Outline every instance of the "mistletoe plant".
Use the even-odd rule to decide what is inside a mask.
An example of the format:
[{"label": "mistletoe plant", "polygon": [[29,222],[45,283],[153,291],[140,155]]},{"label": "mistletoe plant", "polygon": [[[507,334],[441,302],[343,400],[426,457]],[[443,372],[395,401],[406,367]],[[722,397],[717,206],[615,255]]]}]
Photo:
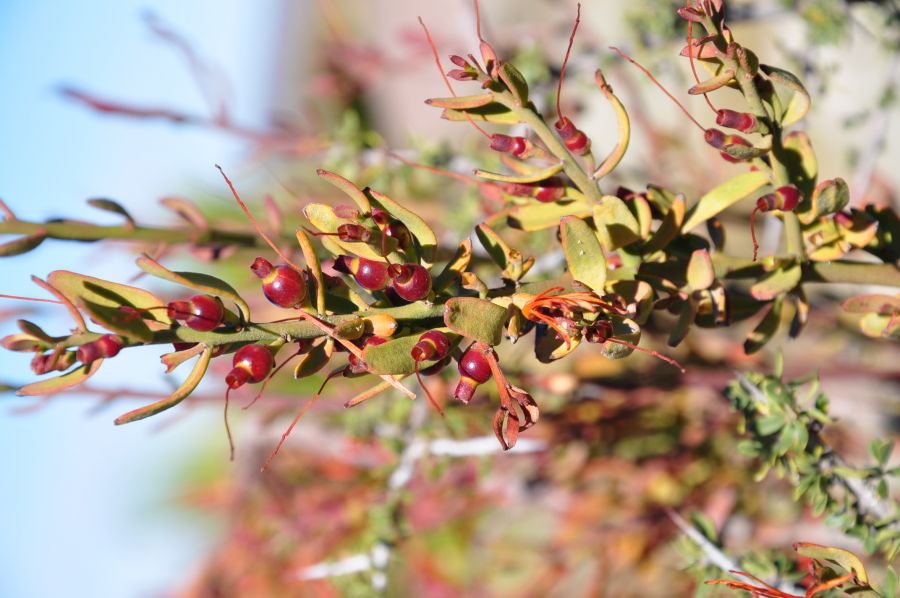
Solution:
[{"label": "mistletoe plant", "polygon": [[[444,371],[455,359],[460,378],[452,397],[467,404],[480,386],[494,380],[500,399],[492,427],[504,450],[540,418],[532,395],[505,378],[496,349],[506,340],[513,342],[533,331],[535,354],[542,363],[563,358],[583,343],[596,344],[607,359],[621,359],[641,349],[680,369],[680,363],[638,344],[652,311],[667,311],[678,319],[668,332],[668,345],[677,346],[693,327],[724,327],[754,316],[760,319],[743,346],[748,354],[759,350],[775,335],[786,309],[793,309],[790,336],[798,335],[808,320],[807,283],[872,283],[900,287],[897,257],[898,216],[888,208],[848,209],[849,190],[842,178],[820,179],[811,140],[802,130],[788,130],[808,112],[811,99],[796,75],[765,63],[735,40],[726,23],[723,0],[705,0],[679,8],[678,15],[687,22],[688,43],[683,51],[697,79],[689,94],[737,91],[747,104],[746,112],[714,108],[717,127],[706,127],[689,115],[717,156],[734,164],[741,172],[696,200],[652,184],[644,191],[602,188],[625,154],[631,133],[628,113],[600,70],[595,83],[618,117],[618,140],[594,140],[567,115],[561,97],[566,62],[558,80],[555,118],[542,113],[523,74],[478,33],[481,55],[450,56],[456,68],[446,73],[424,22],[422,26],[451,96],[426,100],[446,119],[470,123],[484,135],[506,172],[475,171],[483,187],[505,202],[505,209],[476,227],[475,236],[500,271],[502,284],[491,288],[472,270],[473,244],[466,238],[454,249],[442,246],[429,223],[395,199],[323,169],[317,173],[353,201],[345,205],[307,204],[302,213],[308,225],[289,232],[300,250],[282,251],[286,235],[267,236],[223,170],[223,178],[255,229],[239,233],[214,227],[193,204],[177,202],[168,205],[189,221],[188,227],[158,228],[139,225],[117,202],[93,199],[92,206],[122,215],[122,226],[101,226],[66,220],[27,223],[4,205],[0,233],[19,235],[0,249],[7,256],[25,253],[48,239],[155,241],[217,251],[232,246],[272,248],[278,263],[261,256],[248,265],[269,301],[285,311],[281,319],[266,322],[253,318],[248,301],[231,284],[205,273],[172,271],[148,254],[136,260],[143,272],[186,288],[185,295],[164,299],[144,289],[63,270],[33,280],[71,313],[75,330],[58,336],[20,319],[21,332],[2,339],[5,349],[33,354],[32,369],[36,375],[62,374],[22,386],[19,395],[57,394],[84,382],[121,351],[144,345],[171,346],[161,359],[169,372],[193,359],[193,369],[170,397],[119,416],[117,425],[137,421],[173,407],[193,393],[215,357],[232,361],[224,382],[226,426],[229,391],[248,384],[265,384],[284,366],[294,361],[294,378],[311,376],[332,365],[326,381],[335,376],[381,378],[374,386],[346,401],[349,408],[392,388],[413,399],[415,395],[404,383],[413,374],[438,411],[443,413],[442,398],[432,396],[422,378]],[[755,204],[752,220],[759,214],[783,220],[786,251],[758,259],[725,253],[725,237],[717,216],[740,201]],[[503,225],[531,233],[556,230],[567,268],[550,277],[528,277],[536,258],[508,243],[497,231]],[[867,313],[866,332],[895,338],[900,331],[896,298],[857,300],[855,310]],[[302,407],[282,441],[319,395],[321,389]],[[450,79],[472,87],[475,93],[457,95]],[[865,261],[844,259],[854,249],[875,256]],[[492,126],[517,127],[514,134],[486,131]],[[612,146],[600,160],[593,153],[603,145]],[[701,82],[696,65],[710,72]]]}]

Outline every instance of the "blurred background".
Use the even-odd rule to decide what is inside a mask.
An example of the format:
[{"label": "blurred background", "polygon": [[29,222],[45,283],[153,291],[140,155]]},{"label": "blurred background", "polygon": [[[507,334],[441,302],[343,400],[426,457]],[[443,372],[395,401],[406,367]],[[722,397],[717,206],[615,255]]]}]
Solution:
[{"label": "blurred background", "polygon": [[[117,217],[87,208],[85,198],[113,197],[142,222],[177,222],[157,201],[166,196],[190,197],[212,217],[241,222],[213,164],[222,163],[249,201],[271,195],[291,223],[299,206],[328,192],[312,179],[319,165],[364,181],[398,183],[450,246],[484,216],[477,190],[399,165],[384,150],[462,172],[476,165],[482,140],[464,124],[442,121],[423,99],[446,94],[414,17],[427,21],[443,56],[476,49],[473,6],[464,0],[422,3],[403,0],[124,1],[36,2],[0,1],[0,80],[6,82],[0,114],[0,195],[23,218],[39,221],[60,216],[115,224]],[[265,480],[252,473],[290,411],[292,397],[319,384],[276,383],[271,410],[238,415],[239,460],[229,464],[221,424],[221,384],[211,378],[179,409],[133,426],[114,427],[114,416],[172,388],[151,350],[128,351],[89,382],[96,392],[73,392],[44,401],[2,393],[0,460],[4,481],[0,509],[0,596],[362,595],[381,582],[357,560],[335,585],[300,582],[324,576],[310,566],[352,558],[383,535],[383,482],[391,479],[398,423],[428,418],[385,399],[347,414],[328,407],[296,431],[279,473]],[[801,515],[787,492],[764,501],[766,486],[749,489],[750,470],[731,468],[733,416],[719,394],[734,367],[767,366],[778,348],[786,348],[788,369],[796,374],[822,368],[835,411],[867,424],[851,451],[888,429],[897,396],[897,349],[857,339],[848,328],[813,331],[790,347],[786,340],[754,360],[740,356],[739,342],[718,331],[705,332],[690,347],[715,365],[676,385],[653,360],[614,365],[595,356],[551,368],[541,384],[548,421],[521,453],[448,459],[432,456],[414,478],[400,563],[390,570],[391,595],[680,595],[694,586],[670,541],[674,529],[651,507],[692,501],[716,514],[743,507],[730,541],[743,549],[775,548],[824,533]],[[803,77],[815,101],[807,126],[823,173],[848,179],[855,204],[896,202],[899,126],[896,104],[898,20],[895,2],[732,2],[732,27],[744,45]],[[601,65],[634,118],[632,146],[613,182],[638,187],[649,181],[696,196],[736,172],[702,147],[702,140],[659,90],[606,49],[615,44],[641,58],[700,118],[713,122],[701,98],[686,96],[691,72],[676,56],[685,34],[668,1],[585,2],[565,93],[596,140],[614,144],[615,115],[592,89],[592,70]],[[575,14],[575,2],[483,0],[483,33],[540,88],[558,71]],[[25,256],[2,262],[3,293],[38,296],[29,276],[63,268],[125,283],[136,274],[134,246],[48,242]],[[449,417],[447,430],[419,422],[427,437],[480,438],[491,433],[483,412]],[[31,311],[47,330],[69,326],[61,310],[2,302],[0,335],[12,333],[15,317]],[[29,381],[26,355],[0,352],[0,382],[15,386]],[[243,258],[216,267],[233,285],[254,288]],[[139,115],[104,114],[102,101],[137,108]],[[776,219],[762,229],[763,248],[778,243]],[[196,264],[210,256],[173,254],[168,263]],[[824,311],[816,319],[826,329],[836,314]]]}]

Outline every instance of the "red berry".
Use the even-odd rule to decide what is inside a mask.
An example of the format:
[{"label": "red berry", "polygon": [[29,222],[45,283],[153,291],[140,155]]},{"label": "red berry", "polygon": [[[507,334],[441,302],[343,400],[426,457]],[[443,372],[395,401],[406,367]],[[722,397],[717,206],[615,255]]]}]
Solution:
[{"label": "red berry", "polygon": [[492,134],[490,147],[494,150],[503,153],[509,153],[517,157],[521,157],[528,149],[528,142],[524,137],[516,136],[517,137],[501,134]]},{"label": "red berry", "polygon": [[263,381],[274,366],[274,359],[268,347],[258,344],[251,344],[240,348],[233,356],[233,368],[225,378],[227,386],[232,389],[237,388],[248,382],[257,383]]},{"label": "red berry", "polygon": [[469,347],[458,363],[458,370],[461,376],[460,380],[455,390],[454,397],[464,403],[469,403],[477,386],[489,380],[492,375],[491,369],[486,357],[481,351]]},{"label": "red berry", "polygon": [[576,135],[578,131],[573,122],[567,117],[562,117],[554,123],[554,125],[560,137],[564,140],[570,139]]},{"label": "red berry", "polygon": [[792,185],[787,185],[776,189],[775,193],[779,200],[780,209],[786,211],[793,211],[798,204],[801,198],[799,189]]},{"label": "red berry", "polygon": [[255,260],[251,268],[255,275],[263,280],[263,292],[267,299],[274,304],[284,308],[295,308],[300,306],[307,297],[308,291],[306,282],[302,274],[292,267],[284,264],[274,266],[262,257]]},{"label": "red berry", "polygon": [[704,139],[706,143],[715,148],[720,150],[724,147],[726,139],[726,134],[717,129],[711,128],[704,131]]},{"label": "red berry", "polygon": [[431,290],[432,280],[428,270],[422,266],[417,264],[392,264],[389,268],[389,274],[391,278],[391,285],[398,296],[407,301],[413,302],[426,298]]},{"label": "red berry", "polygon": [[348,256],[341,256],[343,263],[343,267],[347,269],[351,273],[358,284],[365,289],[372,291],[385,289],[390,282],[388,274],[388,265],[385,263],[366,258],[359,257],[351,258]]},{"label": "red berry", "polygon": [[411,353],[412,358],[417,362],[427,360],[437,360],[441,359],[448,353],[450,346],[449,339],[445,333],[435,330],[431,330],[422,334],[416,345],[412,348]]},{"label": "red berry", "polygon": [[169,303],[167,307],[168,316],[174,320],[183,321],[189,328],[200,331],[211,331],[221,324],[225,316],[225,311],[222,302],[216,297],[208,295],[195,295],[187,301],[174,301]]},{"label": "red berry", "polygon": [[120,351],[124,344],[121,338],[115,335],[107,334],[102,336],[94,342],[97,344],[99,351],[102,357],[107,358],[115,357]]}]

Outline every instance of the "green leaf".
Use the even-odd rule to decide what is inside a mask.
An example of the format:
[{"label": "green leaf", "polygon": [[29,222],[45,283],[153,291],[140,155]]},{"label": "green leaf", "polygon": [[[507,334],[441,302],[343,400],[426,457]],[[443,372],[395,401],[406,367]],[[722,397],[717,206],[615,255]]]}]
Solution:
[{"label": "green leaf", "polygon": [[58,393],[81,384],[97,372],[104,359],[98,359],[87,365],[83,365],[60,376],[26,385],[17,390],[16,394],[19,396],[37,396]]},{"label": "green leaf", "polygon": [[137,340],[144,343],[152,341],[153,333],[143,319],[136,314],[124,312],[118,308],[94,303],[83,298],[78,298],[77,303],[91,320],[110,331],[121,335],[133,340]]},{"label": "green leaf", "polygon": [[608,252],[618,249],[641,239],[640,225],[623,200],[615,196],[604,195],[599,204],[593,206],[593,219],[601,245]]},{"label": "green leaf", "polygon": [[95,208],[122,216],[130,226],[134,226],[135,222],[133,218],[127,210],[119,203],[113,200],[105,198],[92,198],[87,200],[87,203],[91,206]]},{"label": "green leaf", "polygon": [[536,231],[558,226],[560,220],[566,216],[586,217],[592,215],[592,205],[586,201],[580,200],[563,200],[552,203],[535,203],[515,207],[508,217],[508,222],[511,227],[527,231]]},{"label": "green leaf", "polygon": [[675,347],[679,345],[690,331],[690,327],[694,323],[698,309],[696,302],[688,300],[683,302],[679,312],[679,316],[677,322],[670,332],[667,343],[670,347]]},{"label": "green leaf", "polygon": [[858,581],[866,585],[870,584],[867,572],[862,562],[855,554],[843,549],[815,544],[807,543],[798,543],[794,545],[795,551],[800,555],[817,561],[824,562],[833,563],[839,566],[849,573],[854,573]]},{"label": "green leaf", "polygon": [[444,321],[447,327],[456,334],[493,346],[499,345],[501,341],[505,323],[508,317],[508,310],[487,300],[471,297],[456,297],[448,300],[444,307]]},{"label": "green leaf", "polygon": [[185,380],[169,397],[137,409],[128,412],[118,417],[114,423],[118,425],[129,423],[150,417],[175,406],[188,397],[197,387],[207,371],[214,348],[206,346],[196,361],[192,370]]},{"label": "green leaf", "polygon": [[739,175],[718,186],[705,195],[688,211],[686,220],[682,228],[682,232],[688,232],[700,224],[723,211],[735,203],[755,193],[770,183],[768,176],[760,170]]},{"label": "green leaf", "polygon": [[[68,300],[75,304],[86,302],[102,307],[117,308],[121,306],[130,307],[140,311],[146,324],[156,330],[172,326],[165,309],[158,309],[167,303],[148,291],[134,287],[66,271],[59,270],[49,273],[48,282]],[[152,316],[153,320],[148,319]]]},{"label": "green leaf", "polygon": [[634,352],[634,348],[615,342],[616,340],[623,341],[635,346],[639,344],[641,336],[641,329],[635,321],[631,319],[612,314],[609,317],[613,327],[611,338],[600,345],[600,353],[605,357],[609,359],[620,359],[628,356]]},{"label": "green leaf", "polygon": [[467,114],[475,121],[483,121],[498,124],[518,124],[520,121],[517,115],[504,105],[497,102],[493,102],[482,106],[463,110],[449,109],[451,108],[444,109],[441,116],[445,119],[451,121],[467,121]]},{"label": "green leaf", "polygon": [[643,252],[646,255],[663,250],[678,234],[682,227],[685,215],[685,204],[683,198],[677,197],[672,203],[670,208],[659,227],[644,247]]},{"label": "green leaf", "polygon": [[528,86],[524,77],[518,69],[510,62],[503,62],[500,67],[499,76],[512,94],[518,106],[526,106],[528,103]]},{"label": "green leaf", "polygon": [[479,169],[475,170],[475,175],[482,178],[495,181],[510,183],[528,184],[543,181],[557,174],[562,171],[563,167],[562,163],[558,163],[545,168],[529,171],[528,173],[508,175],[510,174],[495,173]]},{"label": "green leaf", "polygon": [[569,215],[561,220],[560,225],[561,243],[570,274],[573,279],[587,286],[596,292],[603,293],[607,275],[606,259],[599,241],[593,229],[581,219]]},{"label": "green leaf", "polygon": [[848,205],[850,198],[848,185],[841,177],[824,181],[817,186],[813,192],[809,209],[799,212],[799,218],[804,224],[808,224],[823,216],[838,212]]},{"label": "green leaf", "polygon": [[326,308],[325,293],[326,284],[322,273],[320,261],[315,249],[306,233],[300,228],[298,228],[295,235],[308,268],[316,285],[316,301],[315,306],[317,314],[323,314]]},{"label": "green leaf", "polygon": [[480,242],[494,262],[502,269],[503,280],[518,281],[525,275],[534,263],[533,256],[526,259],[520,251],[512,248],[490,227],[483,223],[476,228],[476,235]]},{"label": "green leaf", "polygon": [[333,172],[322,169],[316,169],[318,175],[343,192],[355,202],[363,214],[371,214],[371,207],[368,198],[362,190],[349,180]]},{"label": "green leaf", "polygon": [[423,251],[423,259],[430,264],[434,262],[437,245],[437,241],[435,233],[425,220],[410,210],[404,207],[389,197],[373,189],[365,190],[373,204],[382,209],[406,226],[410,233],[419,243]]},{"label": "green leaf", "polygon": [[703,249],[698,249],[693,252],[690,259],[687,270],[687,279],[688,287],[692,290],[703,290],[712,286],[715,281],[715,272],[711,258],[707,250]]},{"label": "green leaf", "polygon": [[41,245],[47,237],[46,231],[41,229],[31,235],[23,236],[4,243],[0,244],[0,257],[10,257],[20,255],[30,251]]},{"label": "green leaf", "polygon": [[796,122],[803,118],[808,113],[811,103],[811,99],[807,91],[800,80],[793,73],[779,68],[764,64],[760,64],[760,68],[774,83],[786,87],[795,92],[793,95],[787,108],[781,119],[782,126],[787,126]]},{"label": "green leaf", "polygon": [[447,108],[457,110],[469,109],[484,106],[494,101],[494,95],[490,92],[482,94],[463,96],[458,96],[426,99],[425,104],[435,107],[442,108]]},{"label": "green leaf", "polygon": [[852,297],[846,300],[842,304],[842,308],[849,313],[876,313],[882,315],[890,315],[900,311],[900,295],[895,296],[880,294],[871,294]]},{"label": "green leaf", "polygon": [[759,311],[764,313],[762,319],[755,329],[751,331],[744,343],[744,352],[749,355],[758,352],[774,335],[778,329],[780,322],[782,303],[781,297],[777,297],[774,301],[768,304]]},{"label": "green leaf", "polygon": [[770,148],[766,147],[756,147],[736,143],[726,145],[722,148],[722,152],[738,160],[745,161],[757,158],[769,153]]},{"label": "green leaf", "polygon": [[[379,375],[406,375],[414,373],[416,364],[411,355],[412,348],[418,343],[420,335],[415,334],[409,336],[393,339],[381,345],[368,345],[363,351],[364,360],[372,372]],[[426,360],[419,364],[420,370],[433,364],[436,360]],[[459,339],[453,334],[449,335],[452,345]]]},{"label": "green leaf", "polygon": [[776,269],[769,273],[753,285],[750,289],[750,293],[752,297],[760,301],[769,301],[780,295],[787,293],[794,289],[800,282],[802,275],[802,269],[800,264],[791,264],[784,267]]},{"label": "green leaf", "polygon": [[[230,284],[206,273],[178,272],[169,270],[152,258],[144,254],[135,262],[142,270],[155,277],[204,293],[216,296],[224,300],[230,300],[239,308],[245,321],[250,321],[250,309],[248,304]],[[162,303],[157,299],[157,306]]]},{"label": "green leaf", "polygon": [[[338,228],[342,224],[356,223],[351,220],[338,217],[331,206],[315,203],[310,203],[303,208],[303,212],[308,221],[319,231],[325,233],[336,233]],[[346,242],[339,240],[337,236],[320,237],[322,245],[334,254],[347,254],[354,255],[377,261],[384,262],[385,258],[381,255],[380,248],[377,250],[368,244],[360,242]],[[393,261],[402,261],[402,256],[392,252],[389,257]]]},{"label": "green leaf", "polygon": [[887,439],[875,439],[870,443],[869,448],[870,453],[882,468],[887,464],[894,447],[894,441]]},{"label": "green leaf", "polygon": [[782,144],[784,148],[782,160],[787,167],[791,182],[795,184],[801,192],[804,198],[810,197],[814,190],[818,173],[818,162],[809,136],[804,131],[795,131],[785,136]]},{"label": "green leaf", "polygon": [[464,239],[457,248],[456,252],[438,276],[434,278],[432,287],[435,293],[439,293],[451,285],[468,266],[472,256],[472,244],[470,239]]},{"label": "green leaf", "polygon": [[314,346],[307,352],[299,357],[299,361],[295,366],[293,373],[294,379],[299,379],[313,375],[320,371],[329,361],[331,357],[331,353],[329,350],[329,343],[323,342]]},{"label": "green leaf", "polygon": [[626,204],[638,223],[640,236],[643,239],[647,239],[650,235],[652,224],[652,211],[649,203],[643,196],[633,196]]}]

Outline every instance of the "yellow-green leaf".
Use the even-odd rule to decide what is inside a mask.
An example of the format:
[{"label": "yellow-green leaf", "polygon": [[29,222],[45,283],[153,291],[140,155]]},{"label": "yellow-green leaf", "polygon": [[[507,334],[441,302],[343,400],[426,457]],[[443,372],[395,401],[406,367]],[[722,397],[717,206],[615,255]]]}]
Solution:
[{"label": "yellow-green leaf", "polygon": [[809,543],[798,543],[793,545],[795,550],[799,555],[815,560],[831,562],[838,565],[848,572],[855,574],[858,581],[865,585],[869,584],[868,574],[862,561],[853,553],[843,549],[815,544]]},{"label": "yellow-green leaf", "polygon": [[447,108],[442,111],[442,118],[451,121],[467,121],[467,114],[472,120],[489,122],[497,124],[516,124],[520,122],[518,116],[504,105],[497,102],[492,102],[488,104],[470,109],[460,110]]},{"label": "yellow-green leaf", "polygon": [[666,214],[658,229],[647,243],[643,251],[646,255],[663,250],[678,234],[682,227],[685,215],[685,204],[683,198],[679,196],[674,199],[669,210]]},{"label": "yellow-green leaf", "polygon": [[751,296],[760,301],[767,301],[791,291],[799,284],[802,274],[802,270],[800,264],[794,264],[786,267],[775,269],[757,282],[751,287],[750,292]]},{"label": "yellow-green leaf", "polygon": [[81,384],[97,372],[104,359],[98,359],[87,365],[82,365],[60,376],[26,385],[21,388],[15,393],[20,396],[33,396],[53,394],[63,391]]},{"label": "yellow-green leaf", "polygon": [[687,268],[687,281],[688,285],[691,290],[701,290],[709,288],[715,282],[715,273],[712,261],[706,249],[700,249],[693,252]]},{"label": "yellow-green leaf", "polygon": [[457,110],[474,108],[490,104],[494,98],[493,93],[487,91],[487,93],[475,95],[434,98],[425,100],[425,104],[440,108],[447,108]]},{"label": "yellow-green leaf", "polygon": [[[415,334],[409,336],[393,339],[380,345],[368,345],[363,351],[364,361],[372,372],[381,375],[406,375],[414,373],[416,364],[411,355],[412,349],[419,340],[420,335]],[[423,369],[433,364],[436,360],[427,360],[419,363],[419,368]],[[448,334],[452,345],[459,339],[455,335]]]},{"label": "yellow-green leaf", "polygon": [[442,291],[452,284],[455,279],[468,267],[472,256],[472,244],[470,239],[464,239],[458,247],[456,252],[438,276],[434,278],[433,289],[436,293]]},{"label": "yellow-green leaf", "polygon": [[412,235],[418,242],[422,249],[422,256],[426,262],[430,264],[434,262],[437,245],[436,235],[426,221],[416,214],[389,197],[373,189],[366,189],[372,203],[384,210],[394,218],[404,224]]},{"label": "yellow-green leaf", "polygon": [[475,171],[475,175],[490,180],[511,183],[528,184],[543,181],[561,172],[563,167],[562,163],[557,163],[550,166],[538,170],[534,170],[524,174],[509,174],[495,173],[479,169]]},{"label": "yellow-green leaf", "polygon": [[503,62],[500,67],[499,73],[500,79],[504,82],[516,101],[517,105],[525,107],[528,103],[528,86],[524,77],[518,69],[510,62]]},{"label": "yellow-green leaf", "polygon": [[78,304],[83,300],[102,307],[116,308],[123,306],[134,308],[140,312],[151,329],[167,328],[172,324],[164,309],[158,309],[166,303],[152,293],[142,289],[71,272],[58,270],[48,274],[48,283],[73,304]]},{"label": "yellow-green leaf", "polygon": [[127,210],[122,205],[115,201],[107,198],[92,198],[87,200],[87,203],[91,206],[98,209],[116,214],[123,217],[130,226],[134,226],[135,222],[133,218]]},{"label": "yellow-green leaf", "polygon": [[599,241],[593,229],[581,219],[570,216],[562,219],[560,225],[561,243],[570,274],[573,279],[584,284],[593,290],[602,293],[606,282],[607,274],[606,259]]},{"label": "yellow-green leaf", "polygon": [[20,237],[4,243],[0,244],[0,257],[10,257],[20,255],[30,251],[41,245],[47,237],[46,231],[42,229],[33,234]]},{"label": "yellow-green leaf", "polygon": [[623,200],[615,196],[603,196],[600,203],[593,206],[593,219],[601,245],[607,251],[612,251],[630,244],[641,239],[640,226],[637,220]]},{"label": "yellow-green leaf", "polygon": [[794,92],[786,110],[781,119],[782,125],[787,126],[796,122],[803,118],[808,113],[811,103],[811,99],[809,94],[799,79],[794,74],[782,69],[761,63],[760,68],[774,82],[779,85],[786,87]]},{"label": "yellow-green leaf", "polygon": [[169,397],[137,409],[128,412],[118,417],[114,423],[118,425],[129,423],[150,417],[175,406],[188,397],[197,387],[208,369],[213,349],[212,347],[205,347],[202,351],[190,373],[185,380]]},{"label": "yellow-green leaf", "polygon": [[508,222],[511,227],[527,231],[535,231],[558,226],[560,219],[566,216],[586,217],[592,215],[592,206],[589,202],[581,200],[564,200],[553,203],[535,203],[516,207],[508,217]]},{"label": "yellow-green leaf", "polygon": [[634,352],[634,348],[615,341],[623,341],[631,345],[638,346],[641,336],[641,328],[634,320],[613,314],[608,317],[613,327],[611,338],[600,345],[600,351],[603,356],[609,359],[620,359],[628,356]]},{"label": "yellow-green leaf", "polygon": [[296,238],[303,254],[306,263],[315,282],[316,288],[316,303],[315,305],[317,313],[322,314],[325,312],[325,283],[321,268],[320,260],[307,234],[301,229],[297,229],[296,234]]},{"label": "yellow-green leaf", "polygon": [[363,214],[369,214],[372,210],[367,196],[362,190],[349,180],[333,172],[322,169],[318,169],[316,174],[343,192],[355,202]]},{"label": "yellow-green leaf", "polygon": [[737,202],[757,192],[765,186],[770,183],[768,176],[760,170],[739,175],[718,186],[705,195],[689,210],[682,231],[688,232],[698,225],[721,212]]}]

